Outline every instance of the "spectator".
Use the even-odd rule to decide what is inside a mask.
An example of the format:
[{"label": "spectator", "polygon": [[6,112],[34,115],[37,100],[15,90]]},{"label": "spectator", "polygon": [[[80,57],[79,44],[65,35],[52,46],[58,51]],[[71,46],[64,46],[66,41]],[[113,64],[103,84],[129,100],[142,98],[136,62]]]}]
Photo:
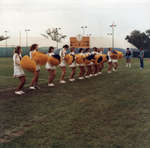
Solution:
[{"label": "spectator", "polygon": [[132,68],[131,67],[131,56],[132,56],[131,52],[129,48],[127,48],[126,55],[126,67]]},{"label": "spectator", "polygon": [[144,52],[143,48],[140,48],[139,56],[140,62],[140,69],[142,70],[144,67]]}]

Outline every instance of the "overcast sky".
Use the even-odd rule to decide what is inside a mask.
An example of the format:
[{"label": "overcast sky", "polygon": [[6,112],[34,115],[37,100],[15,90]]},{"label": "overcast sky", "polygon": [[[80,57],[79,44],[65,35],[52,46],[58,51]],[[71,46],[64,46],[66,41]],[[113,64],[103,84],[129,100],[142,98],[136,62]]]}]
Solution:
[{"label": "overcast sky", "polygon": [[0,33],[3,34],[4,30],[8,30],[11,37],[17,36],[20,30],[24,36],[25,34],[25,27],[31,29],[30,36],[39,36],[39,34],[44,32],[47,28],[52,27],[63,27],[62,32],[69,36],[76,35],[81,33],[81,25],[87,25],[88,27],[85,33],[90,33],[94,36],[106,36],[112,29],[108,26],[113,22],[115,22],[117,26],[116,31],[117,36],[123,38],[134,29],[138,29],[144,31],[147,29],[150,29],[150,0],[0,0]]}]

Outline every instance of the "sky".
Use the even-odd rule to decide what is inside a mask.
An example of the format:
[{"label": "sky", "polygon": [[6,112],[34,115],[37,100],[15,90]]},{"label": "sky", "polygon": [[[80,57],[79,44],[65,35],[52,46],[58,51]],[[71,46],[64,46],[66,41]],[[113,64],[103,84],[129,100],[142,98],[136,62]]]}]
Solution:
[{"label": "sky", "polygon": [[0,0],[0,35],[2,35],[6,29],[8,31],[10,36],[13,43],[17,42],[17,38],[20,31],[23,39],[25,36],[25,28],[30,29],[29,37],[40,37],[40,34],[45,32],[47,28],[61,27],[61,33],[65,34],[69,37],[70,36],[75,36],[80,33],[82,33],[81,26],[83,25],[88,27],[86,30],[86,34],[92,34],[92,36],[107,36],[107,33],[111,33],[111,28],[108,26],[114,22],[117,26],[115,30],[115,35],[119,38],[124,39],[126,35],[135,29],[143,31],[150,29],[150,0]]}]

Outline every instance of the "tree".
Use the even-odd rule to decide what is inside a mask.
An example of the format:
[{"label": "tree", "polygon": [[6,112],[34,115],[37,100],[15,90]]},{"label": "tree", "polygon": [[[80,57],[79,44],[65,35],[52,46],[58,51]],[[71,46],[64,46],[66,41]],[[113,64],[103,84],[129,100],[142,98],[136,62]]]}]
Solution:
[{"label": "tree", "polygon": [[142,47],[143,48],[147,50],[149,49],[150,51],[150,30],[148,30],[145,32],[140,32],[139,30],[135,30],[133,31],[132,31],[130,35],[127,35],[125,39],[130,43],[132,44],[139,49],[140,48]]},{"label": "tree", "polygon": [[50,29],[50,28],[46,30],[46,34],[41,34],[44,38],[53,40],[53,41],[57,42],[57,49],[58,47],[58,42],[59,44],[62,40],[63,39],[64,39],[68,36],[60,34],[59,31],[60,28],[56,28]]}]

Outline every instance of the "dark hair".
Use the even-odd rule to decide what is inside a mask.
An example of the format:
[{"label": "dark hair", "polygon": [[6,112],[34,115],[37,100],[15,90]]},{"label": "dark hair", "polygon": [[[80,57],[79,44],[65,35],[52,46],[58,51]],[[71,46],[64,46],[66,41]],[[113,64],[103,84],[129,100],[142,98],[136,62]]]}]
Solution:
[{"label": "dark hair", "polygon": [[14,51],[15,53],[20,54],[19,51],[20,53],[21,47],[22,46],[17,46]]},{"label": "dark hair", "polygon": [[89,48],[87,48],[86,47],[85,52],[87,52],[91,49]]},{"label": "dark hair", "polygon": [[79,49],[79,53],[80,53],[85,49],[81,48]]},{"label": "dark hair", "polygon": [[54,47],[50,46],[48,52],[51,53],[52,51],[53,48],[54,50]]},{"label": "dark hair", "polygon": [[30,52],[31,51],[35,50],[38,45],[39,44],[32,44],[30,48]]},{"label": "dark hair", "polygon": [[63,46],[63,48],[67,48],[68,50],[69,46],[67,44]]},{"label": "dark hair", "polygon": [[143,50],[143,48],[140,48],[140,50]]}]

